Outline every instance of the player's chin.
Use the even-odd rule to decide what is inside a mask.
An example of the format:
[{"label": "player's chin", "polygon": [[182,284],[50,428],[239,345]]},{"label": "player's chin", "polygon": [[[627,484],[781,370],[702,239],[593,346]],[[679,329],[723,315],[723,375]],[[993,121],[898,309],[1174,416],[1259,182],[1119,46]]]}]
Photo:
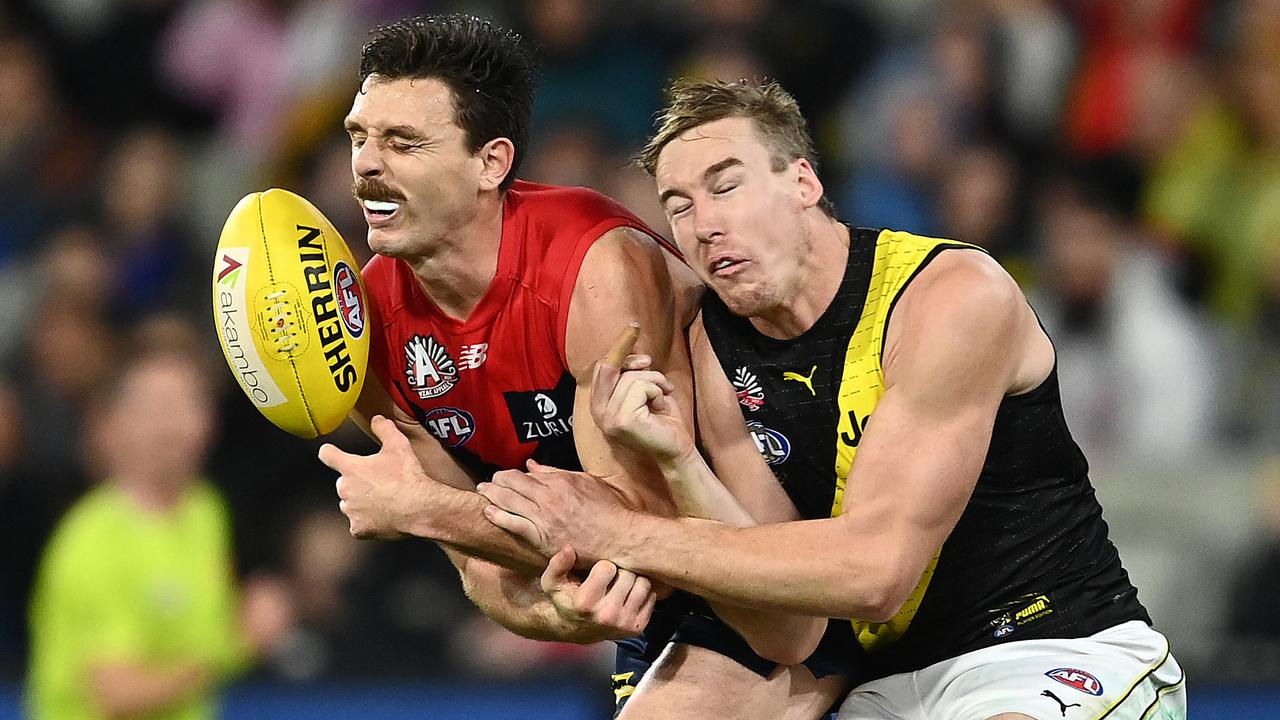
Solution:
[{"label": "player's chin", "polygon": [[367,242],[371,251],[377,254],[392,257],[403,255],[403,243],[401,239],[401,233],[398,228],[386,228],[370,227],[367,236]]}]

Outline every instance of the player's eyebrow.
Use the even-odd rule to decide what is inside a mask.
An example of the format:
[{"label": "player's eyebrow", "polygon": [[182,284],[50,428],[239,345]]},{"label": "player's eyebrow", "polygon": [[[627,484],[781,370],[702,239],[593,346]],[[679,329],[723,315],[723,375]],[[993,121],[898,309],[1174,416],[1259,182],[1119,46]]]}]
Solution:
[{"label": "player's eyebrow", "polygon": [[424,140],[425,136],[419,131],[411,126],[405,125],[397,125],[386,128],[382,134],[387,137],[394,137],[407,140]]},{"label": "player's eyebrow", "polygon": [[[715,163],[704,170],[702,174],[702,180],[704,184],[708,183],[717,175],[721,172],[735,166],[742,166],[744,163],[739,159],[735,157],[729,157]],[[659,196],[659,200],[660,204],[665,204],[667,200],[674,196],[688,197],[686,193],[674,188],[670,188],[661,192]]]},{"label": "player's eyebrow", "polygon": [[[382,132],[383,136],[415,141],[427,139],[421,132],[409,125],[396,125],[387,128]],[[357,120],[349,117],[344,120],[343,127],[350,134],[367,132],[366,128]]]},{"label": "player's eyebrow", "polygon": [[710,182],[716,175],[725,170],[735,166],[742,166],[743,162],[735,157],[729,157],[712,165],[705,170],[702,175],[702,179],[704,183]]}]

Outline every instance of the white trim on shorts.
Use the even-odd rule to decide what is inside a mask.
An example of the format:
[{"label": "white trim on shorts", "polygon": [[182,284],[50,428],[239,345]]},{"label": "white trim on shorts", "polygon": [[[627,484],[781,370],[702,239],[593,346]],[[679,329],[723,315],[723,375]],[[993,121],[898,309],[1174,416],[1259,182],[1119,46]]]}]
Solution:
[{"label": "white trim on shorts", "polygon": [[898,674],[863,684],[854,689],[842,704],[836,720],[982,720],[1003,713],[1022,713],[1038,720],[1186,720],[1185,677],[1172,655],[1166,638],[1141,621],[1129,621],[1084,638],[1013,641],[964,654],[914,672]]}]

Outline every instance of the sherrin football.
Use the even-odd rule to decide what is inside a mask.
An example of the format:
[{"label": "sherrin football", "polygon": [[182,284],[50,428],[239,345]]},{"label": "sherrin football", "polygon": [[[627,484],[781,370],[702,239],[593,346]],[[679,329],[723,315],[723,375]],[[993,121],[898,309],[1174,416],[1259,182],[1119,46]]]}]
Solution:
[{"label": "sherrin football", "polygon": [[262,414],[281,429],[308,439],[335,430],[353,407],[364,383],[369,351],[365,295],[357,265],[347,245],[324,215],[306,199],[286,190],[272,189],[245,196],[233,209],[220,235],[212,278],[213,309],[219,340],[228,365],[240,387]]}]

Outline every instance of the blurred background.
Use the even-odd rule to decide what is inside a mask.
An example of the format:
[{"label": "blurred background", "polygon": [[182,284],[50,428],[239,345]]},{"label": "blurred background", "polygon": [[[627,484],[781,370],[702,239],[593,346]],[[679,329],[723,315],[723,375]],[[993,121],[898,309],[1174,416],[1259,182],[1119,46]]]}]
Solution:
[{"label": "blurred background", "polygon": [[[467,11],[516,27],[536,46],[543,70],[525,179],[598,188],[666,231],[650,180],[626,163],[645,138],[669,77],[775,77],[798,98],[818,144],[823,178],[845,221],[962,239],[988,248],[1021,282],[1058,346],[1067,419],[1088,456],[1113,536],[1148,608],[1187,671],[1194,718],[1280,717],[1280,0],[547,0],[468,2],[389,0],[8,0],[0,5],[0,686],[0,717],[19,716],[28,642],[26,615],[38,559],[60,515],[104,476],[89,410],[95,388],[114,379],[126,340],[158,322],[194,328],[194,348],[213,357],[217,410],[204,468],[230,509],[238,577],[271,580],[287,590],[296,621],[258,666],[225,694],[224,717],[594,717],[607,708],[611,650],[528,642],[497,627],[469,606],[444,555],[427,542],[356,542],[336,508],[332,474],[314,458],[319,442],[299,441],[268,425],[238,391],[218,358],[208,299],[212,254],[225,215],[244,193],[275,185],[299,191],[323,210],[365,260],[365,225],[350,192],[349,145],[339,125],[356,89],[359,47],[373,25],[420,12]],[[350,451],[373,448],[349,427],[330,438]]]}]

